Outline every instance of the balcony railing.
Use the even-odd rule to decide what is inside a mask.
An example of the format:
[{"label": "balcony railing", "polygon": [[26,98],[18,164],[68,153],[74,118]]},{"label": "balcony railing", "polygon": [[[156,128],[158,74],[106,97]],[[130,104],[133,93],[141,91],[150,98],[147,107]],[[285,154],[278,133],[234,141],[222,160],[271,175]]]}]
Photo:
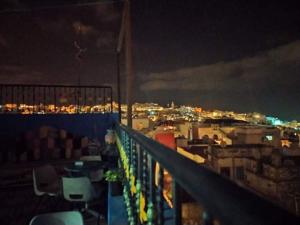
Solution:
[{"label": "balcony railing", "polygon": [[181,217],[181,204],[180,189],[182,189],[200,204],[203,208],[202,220],[203,224],[219,224],[232,225],[251,224],[256,225],[295,224],[300,224],[299,218],[263,199],[206,168],[184,157],[172,150],[162,145],[127,127],[121,125],[117,125],[117,142],[120,153],[125,174],[127,179],[124,190],[124,197],[127,208],[129,224],[165,224],[169,218],[165,217],[164,211],[166,207],[164,195],[164,169],[172,176],[172,195],[171,199],[172,209],[172,223],[177,225],[182,224]]},{"label": "balcony railing", "polygon": [[112,111],[113,106],[112,101],[113,95],[111,86],[83,86],[61,85],[34,85],[12,84],[0,84],[0,113],[21,113],[25,114],[40,113],[95,113]]}]

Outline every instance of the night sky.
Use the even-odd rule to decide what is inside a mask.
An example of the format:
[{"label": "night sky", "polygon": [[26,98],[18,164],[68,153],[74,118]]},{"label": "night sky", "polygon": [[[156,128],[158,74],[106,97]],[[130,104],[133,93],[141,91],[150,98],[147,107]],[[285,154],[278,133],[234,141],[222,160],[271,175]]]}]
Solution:
[{"label": "night sky", "polygon": [[[279,3],[275,1],[222,1],[210,0],[204,1],[172,0],[132,0],[132,13],[135,81],[135,101],[144,102],[157,102],[163,104],[173,101],[177,104],[201,105],[204,109],[221,109],[242,112],[256,111],[286,119],[300,119],[300,8],[286,1]],[[116,56],[115,52],[120,25],[122,3],[107,4],[108,0],[99,5],[81,6],[68,6],[64,4],[95,2],[91,1],[41,1],[2,0],[0,19],[0,83],[77,84],[80,76],[80,84],[91,84],[95,85],[108,84],[115,87],[116,75]],[[123,70],[122,88],[125,89],[125,75]],[[81,52],[78,60],[79,48]]]}]

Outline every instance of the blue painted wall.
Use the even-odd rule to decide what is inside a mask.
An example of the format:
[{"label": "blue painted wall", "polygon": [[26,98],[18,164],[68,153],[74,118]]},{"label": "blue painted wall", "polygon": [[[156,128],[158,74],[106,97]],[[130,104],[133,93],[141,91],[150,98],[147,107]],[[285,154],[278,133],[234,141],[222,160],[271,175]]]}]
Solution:
[{"label": "blue painted wall", "polygon": [[35,130],[42,126],[49,126],[54,127],[58,129],[64,129],[74,135],[79,136],[87,136],[90,138],[98,138],[99,142],[104,142],[104,138],[107,129],[111,128],[114,121],[117,121],[118,114],[112,114],[108,113],[106,114],[36,114],[32,115],[10,114],[0,114],[0,139],[13,139],[25,132],[31,130]]}]

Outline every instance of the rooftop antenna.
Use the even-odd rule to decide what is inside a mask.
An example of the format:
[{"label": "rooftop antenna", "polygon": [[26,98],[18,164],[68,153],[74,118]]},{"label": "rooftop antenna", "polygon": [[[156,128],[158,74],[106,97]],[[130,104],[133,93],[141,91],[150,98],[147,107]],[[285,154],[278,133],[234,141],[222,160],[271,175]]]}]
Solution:
[{"label": "rooftop antenna", "polygon": [[[76,56],[75,56],[79,63],[79,67],[81,68],[82,67],[82,63],[83,53],[86,52],[87,48],[83,48],[79,45],[77,41],[74,41],[74,45],[78,51],[77,50]],[[78,86],[82,85],[81,84],[81,74],[80,72],[78,75]],[[81,72],[81,70],[79,71]]]}]

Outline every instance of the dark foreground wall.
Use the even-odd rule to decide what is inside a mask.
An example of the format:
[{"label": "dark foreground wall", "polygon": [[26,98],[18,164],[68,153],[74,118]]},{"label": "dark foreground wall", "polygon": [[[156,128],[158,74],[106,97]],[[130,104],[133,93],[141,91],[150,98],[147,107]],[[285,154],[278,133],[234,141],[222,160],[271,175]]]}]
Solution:
[{"label": "dark foreground wall", "polygon": [[109,113],[105,114],[37,114],[31,115],[9,114],[0,114],[0,149],[4,150],[5,146],[1,145],[5,142],[7,148],[7,141],[11,142],[12,145],[15,139],[21,135],[23,135],[25,132],[37,130],[43,126],[48,126],[53,127],[57,129],[63,129],[71,133],[76,136],[86,136],[92,139],[97,138],[100,142],[104,142],[104,138],[107,129],[109,129],[117,118],[118,114],[112,114]]}]

